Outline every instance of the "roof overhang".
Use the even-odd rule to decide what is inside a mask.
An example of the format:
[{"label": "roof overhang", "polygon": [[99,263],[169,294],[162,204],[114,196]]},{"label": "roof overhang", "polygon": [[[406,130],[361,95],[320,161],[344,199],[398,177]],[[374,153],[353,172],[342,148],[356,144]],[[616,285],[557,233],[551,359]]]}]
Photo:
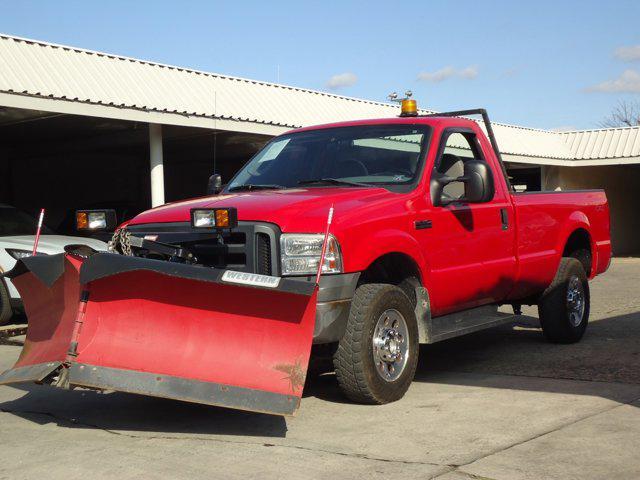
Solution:
[{"label": "roof overhang", "polygon": [[502,153],[503,162],[513,163],[550,166],[575,167],[606,166],[640,164],[640,156],[621,158],[588,159],[586,160],[573,160],[559,159],[536,157],[522,156]]},{"label": "roof overhang", "polygon": [[[51,98],[45,98],[29,95],[4,93],[0,92],[0,105],[8,107],[42,111],[56,113],[88,116],[138,122],[219,130],[274,136],[290,131],[290,127],[270,125],[257,122],[227,119],[220,119],[196,115],[177,114],[172,112],[162,112],[105,105]],[[624,158],[615,158],[580,160],[574,160],[516,155],[502,152],[503,161],[522,164],[574,167],[640,164],[640,156]]]},{"label": "roof overhang", "polygon": [[163,112],[112,106],[52,98],[45,98],[29,95],[4,93],[0,91],[0,105],[8,107],[43,111],[47,112],[107,118],[138,122],[201,128],[267,135],[275,136],[292,129],[291,128],[249,121],[226,119],[220,119],[204,116],[180,114],[169,112]]}]

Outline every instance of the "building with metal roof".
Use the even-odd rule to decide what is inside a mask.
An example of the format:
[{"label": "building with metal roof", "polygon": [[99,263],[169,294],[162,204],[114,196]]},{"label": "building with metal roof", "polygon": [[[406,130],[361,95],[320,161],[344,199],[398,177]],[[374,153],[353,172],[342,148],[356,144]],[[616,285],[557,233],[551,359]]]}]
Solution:
[{"label": "building with metal roof", "polygon": [[[95,146],[134,145],[150,154],[150,196],[153,206],[166,201],[165,187],[174,192],[167,199],[175,199],[194,192],[182,189],[181,184],[167,185],[163,172],[167,155],[171,156],[171,141],[185,144],[187,138],[201,138],[204,130],[211,141],[201,148],[225,151],[221,158],[236,158],[235,167],[225,163],[228,173],[269,138],[292,128],[348,120],[397,116],[398,105],[341,96],[318,91],[228,76],[0,34],[0,139],[5,138],[5,146],[16,159],[24,155],[34,158],[50,155],[42,149],[25,155],[25,150],[38,148],[24,143],[30,138],[46,138],[57,149],[78,151],[91,146],[92,157],[98,154]],[[615,128],[560,132],[496,123],[494,129],[504,159],[515,172],[530,172],[532,167],[546,187],[563,188],[571,174],[566,171],[581,167],[608,167],[640,164],[640,127]],[[13,176],[32,160],[16,161],[9,167]],[[201,174],[211,165],[204,161],[192,171]],[[106,131],[119,139],[110,143],[106,138]],[[174,175],[185,175],[181,168]],[[639,173],[634,167],[631,177]],[[7,201],[15,200],[10,194]],[[89,141],[88,137],[101,139]]]},{"label": "building with metal roof", "polygon": [[[199,127],[273,135],[297,127],[348,120],[397,116],[397,105],[340,96],[317,91],[222,75],[10,36],[0,34],[0,103],[7,106],[172,125]],[[549,165],[571,165],[596,160],[607,164],[640,163],[640,127],[564,132],[555,132],[496,123],[495,132],[506,160]]]}]

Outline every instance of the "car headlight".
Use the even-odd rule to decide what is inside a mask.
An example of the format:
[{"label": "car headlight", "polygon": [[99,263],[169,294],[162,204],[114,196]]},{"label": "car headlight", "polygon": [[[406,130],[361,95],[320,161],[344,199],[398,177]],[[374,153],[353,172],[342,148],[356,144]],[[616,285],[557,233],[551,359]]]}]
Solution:
[{"label": "car headlight", "polygon": [[[12,257],[17,260],[28,257],[32,256],[32,251],[30,250],[12,249],[6,249],[6,252]],[[41,252],[37,252],[36,255],[45,255],[47,254]]]},{"label": "car headlight", "polygon": [[[323,234],[283,234],[280,239],[282,275],[304,275],[315,274],[318,269],[324,238]],[[322,267],[322,273],[341,273],[343,267],[341,254],[339,244],[333,235],[329,235],[325,256],[324,263]]]}]

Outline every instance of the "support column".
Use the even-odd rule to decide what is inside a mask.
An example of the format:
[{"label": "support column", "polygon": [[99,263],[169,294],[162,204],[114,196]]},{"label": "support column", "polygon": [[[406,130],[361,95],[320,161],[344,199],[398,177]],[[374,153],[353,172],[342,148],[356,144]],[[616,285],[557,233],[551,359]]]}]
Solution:
[{"label": "support column", "polygon": [[151,206],[155,207],[165,203],[164,192],[163,148],[162,135],[162,126],[158,124],[149,124],[150,167],[151,195]]}]

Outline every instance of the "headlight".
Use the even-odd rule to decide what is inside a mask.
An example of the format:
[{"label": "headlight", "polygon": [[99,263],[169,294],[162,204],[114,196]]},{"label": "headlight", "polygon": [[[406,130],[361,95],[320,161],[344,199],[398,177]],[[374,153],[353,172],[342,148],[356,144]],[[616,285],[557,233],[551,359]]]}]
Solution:
[{"label": "headlight", "polygon": [[115,227],[117,222],[115,210],[78,210],[76,213],[76,229],[80,231],[98,231],[113,230]]},{"label": "headlight", "polygon": [[[12,257],[17,260],[27,257],[33,256],[32,255],[32,251],[30,250],[10,249],[6,249],[6,252]],[[45,255],[47,254],[38,251],[36,255]]]},{"label": "headlight", "polygon": [[[321,254],[324,237],[322,234],[283,234],[280,238],[282,275],[305,275],[314,274],[317,272]],[[333,235],[329,235],[328,243],[322,268],[322,273],[341,273],[343,268],[341,254],[338,242]]]},{"label": "headlight", "polygon": [[194,210],[192,213],[193,219],[192,223],[193,227],[200,228],[215,228],[216,224],[215,219],[215,212],[212,210]]}]

